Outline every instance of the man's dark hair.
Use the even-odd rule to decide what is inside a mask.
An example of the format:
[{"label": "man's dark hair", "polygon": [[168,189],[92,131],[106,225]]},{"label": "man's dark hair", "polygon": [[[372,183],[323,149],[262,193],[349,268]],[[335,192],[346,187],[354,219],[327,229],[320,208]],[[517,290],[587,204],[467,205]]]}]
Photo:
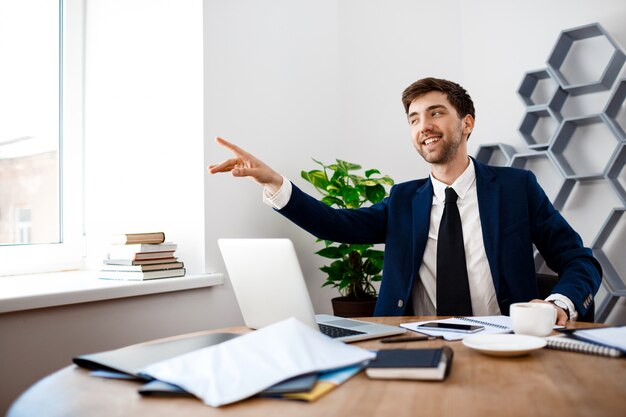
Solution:
[{"label": "man's dark hair", "polygon": [[418,80],[405,89],[401,96],[405,111],[408,115],[408,110],[410,105],[415,99],[432,91],[439,91],[447,95],[448,100],[456,110],[460,118],[465,117],[468,113],[475,119],[475,111],[472,99],[464,88],[456,83],[448,80],[429,77]]}]

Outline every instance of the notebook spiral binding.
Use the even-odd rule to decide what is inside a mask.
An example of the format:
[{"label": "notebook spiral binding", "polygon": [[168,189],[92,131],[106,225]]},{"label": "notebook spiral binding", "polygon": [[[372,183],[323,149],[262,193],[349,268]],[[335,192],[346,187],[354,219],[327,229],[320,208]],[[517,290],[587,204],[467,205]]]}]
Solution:
[{"label": "notebook spiral binding", "polygon": [[621,357],[622,353],[620,350],[604,346],[564,337],[554,336],[546,339],[547,343],[547,348],[552,349],[573,352],[589,354],[608,357]]},{"label": "notebook spiral binding", "polygon": [[506,330],[510,330],[510,328],[506,326],[496,324],[483,321],[467,317],[454,317],[457,319],[470,322],[475,324],[479,324],[484,326],[493,327]]}]

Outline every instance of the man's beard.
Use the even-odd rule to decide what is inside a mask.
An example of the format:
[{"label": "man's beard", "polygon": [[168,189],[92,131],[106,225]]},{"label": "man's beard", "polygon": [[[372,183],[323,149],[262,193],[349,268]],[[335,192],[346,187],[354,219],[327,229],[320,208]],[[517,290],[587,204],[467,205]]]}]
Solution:
[{"label": "man's beard", "polygon": [[417,148],[418,153],[422,156],[425,161],[431,164],[444,164],[454,159],[457,153],[461,143],[461,140],[444,141],[443,137],[439,140],[444,142],[441,144],[440,149],[436,152],[426,152],[420,147]]}]

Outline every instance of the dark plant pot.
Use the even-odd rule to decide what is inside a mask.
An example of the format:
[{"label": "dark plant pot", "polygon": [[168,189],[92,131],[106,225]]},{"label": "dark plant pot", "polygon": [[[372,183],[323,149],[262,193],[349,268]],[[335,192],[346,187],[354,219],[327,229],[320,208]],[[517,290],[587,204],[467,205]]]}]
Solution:
[{"label": "dark plant pot", "polygon": [[334,315],[342,317],[372,317],[373,315],[377,299],[376,298],[364,300],[356,300],[352,298],[342,297],[338,297],[331,299]]}]

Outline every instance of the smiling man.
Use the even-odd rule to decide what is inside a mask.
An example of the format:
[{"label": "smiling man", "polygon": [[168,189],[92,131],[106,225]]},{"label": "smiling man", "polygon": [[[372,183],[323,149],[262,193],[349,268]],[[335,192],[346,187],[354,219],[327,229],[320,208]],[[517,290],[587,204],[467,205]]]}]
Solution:
[{"label": "smiling man", "polygon": [[[456,83],[444,79],[424,78],[413,83],[403,92],[402,99],[409,124],[413,146],[430,166],[431,173],[429,177],[395,185],[386,200],[370,207],[353,210],[332,208],[310,196],[251,154],[221,138],[215,140],[233,152],[235,157],[209,167],[209,173],[230,172],[237,177],[249,177],[264,186],[264,200],[280,213],[318,238],[346,243],[385,243],[385,254],[383,276],[375,314],[381,316],[406,315],[489,315],[508,314],[511,303],[530,301],[551,303],[557,311],[557,324],[564,325],[566,321],[585,314],[601,282],[601,268],[590,249],[583,246],[581,238],[553,206],[531,172],[513,168],[488,166],[468,157],[467,142],[475,123],[474,105],[466,90]],[[533,255],[533,245],[539,250],[548,265],[560,278],[547,300],[539,300]]]}]

